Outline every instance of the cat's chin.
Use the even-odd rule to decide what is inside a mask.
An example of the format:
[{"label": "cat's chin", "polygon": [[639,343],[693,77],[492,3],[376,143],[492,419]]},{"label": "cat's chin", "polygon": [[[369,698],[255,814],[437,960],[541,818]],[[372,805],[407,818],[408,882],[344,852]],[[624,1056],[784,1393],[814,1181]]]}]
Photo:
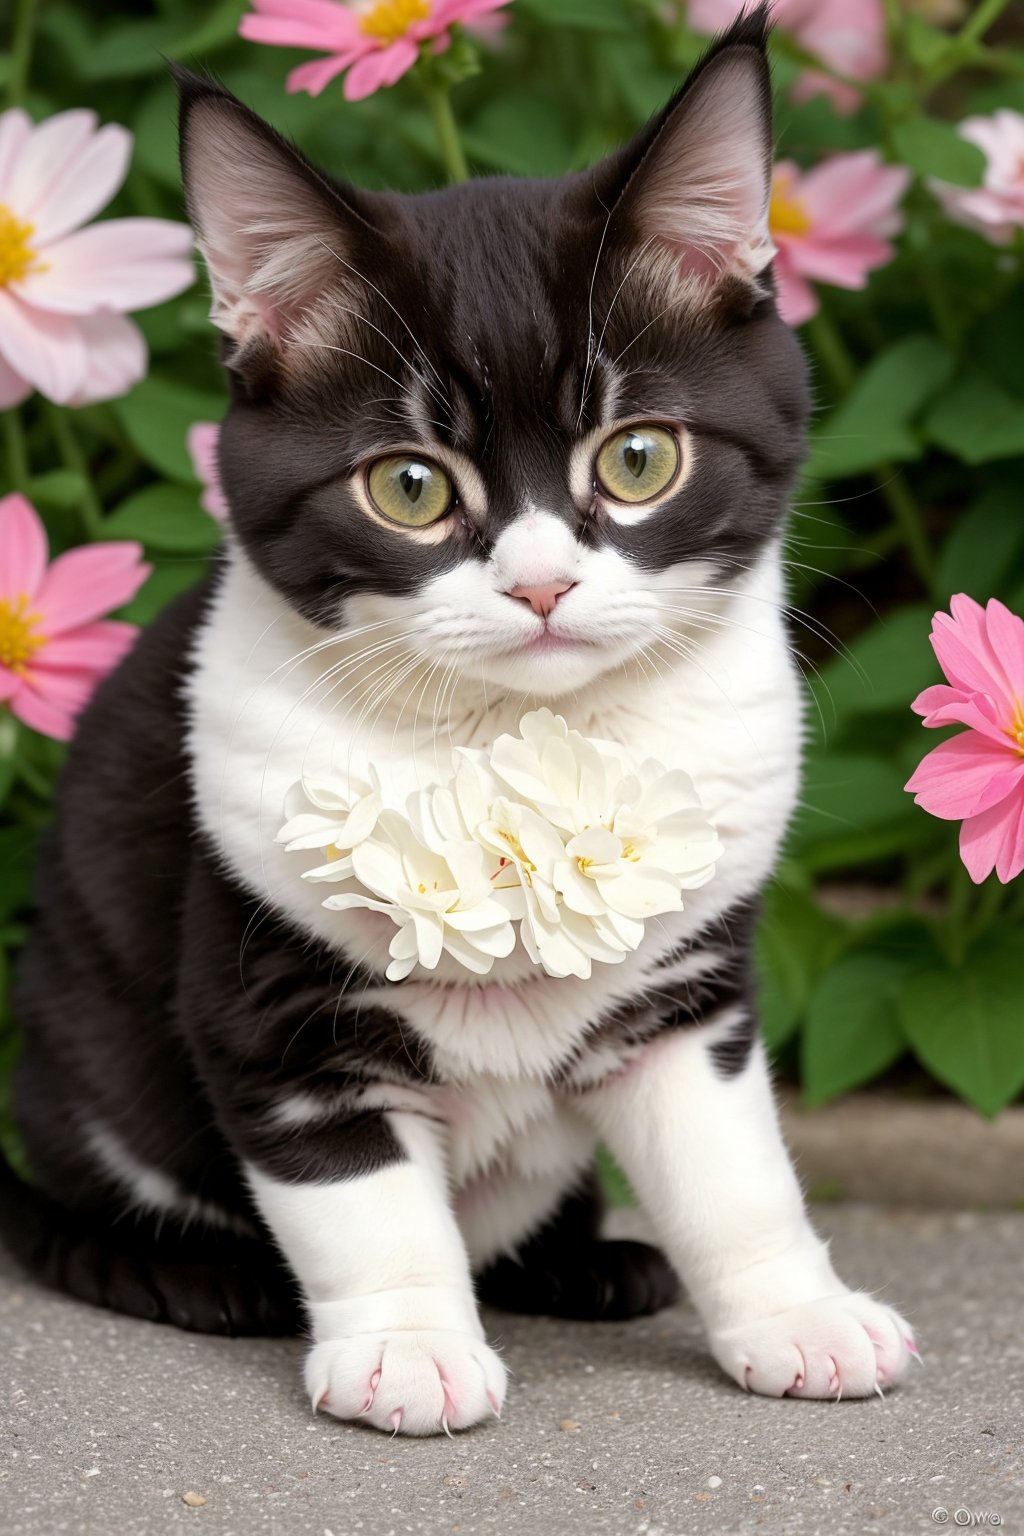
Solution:
[{"label": "cat's chin", "polygon": [[588,687],[609,674],[630,658],[633,649],[578,642],[565,642],[549,647],[533,646],[512,652],[485,655],[475,672],[485,683],[522,693],[525,697],[555,699]]}]

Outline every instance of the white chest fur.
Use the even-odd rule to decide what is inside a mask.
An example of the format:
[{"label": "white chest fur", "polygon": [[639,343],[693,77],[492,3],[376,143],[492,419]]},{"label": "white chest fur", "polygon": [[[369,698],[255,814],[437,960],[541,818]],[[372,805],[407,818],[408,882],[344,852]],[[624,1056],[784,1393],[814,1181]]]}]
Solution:
[{"label": "white chest fur", "polygon": [[[406,982],[369,989],[431,1043],[437,1068],[455,1084],[486,1078],[538,1084],[576,1049],[587,1030],[609,1008],[642,990],[645,978],[663,956],[763,883],[795,799],[799,756],[799,685],[780,621],[780,562],[772,551],[746,580],[742,595],[717,600],[715,621],[697,627],[687,641],[693,661],[659,650],[656,665],[622,671],[565,700],[544,700],[586,734],[607,738],[690,773],[725,845],[718,872],[709,886],[688,895],[684,912],[650,923],[644,944],[618,966],[596,965],[590,981],[541,977],[519,947],[481,984],[445,956],[437,973],[414,972]],[[190,690],[192,784],[202,825],[236,880],[347,956],[383,973],[393,926],[377,913],[324,911],[321,888],[298,878],[320,858],[286,854],[274,843],[287,789],[305,772],[339,774],[375,761],[393,803],[448,773],[452,745],[487,746],[535,702],[518,696],[488,697],[470,681],[457,681],[409,654],[395,637],[401,626],[377,623],[363,634],[331,640],[298,618],[236,550],[197,642]]]}]

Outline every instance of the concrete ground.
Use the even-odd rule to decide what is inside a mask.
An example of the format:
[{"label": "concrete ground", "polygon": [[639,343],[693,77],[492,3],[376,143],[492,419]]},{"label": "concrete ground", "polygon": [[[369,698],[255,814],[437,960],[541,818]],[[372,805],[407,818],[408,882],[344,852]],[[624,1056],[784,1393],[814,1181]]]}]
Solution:
[{"label": "concrete ground", "polygon": [[719,1374],[703,1350],[695,1317],[687,1307],[629,1325],[571,1325],[492,1314],[487,1321],[514,1375],[503,1420],[450,1440],[399,1441],[311,1414],[299,1388],[299,1343],[209,1340],[113,1316],[40,1292],[0,1265],[0,1343],[6,1366],[0,1457],[0,1531],[5,1536],[156,1536],[188,1530],[208,1536],[403,1536],[407,1533],[541,1533],[545,1536],[686,1536],[700,1531],[786,1533],[927,1532],[942,1524],[1001,1523],[1008,1532],[1024,1531],[1024,1215],[834,1206],[819,1212],[843,1274],[899,1303],[916,1325],[927,1364],[890,1399],[834,1404],[746,1397]]}]

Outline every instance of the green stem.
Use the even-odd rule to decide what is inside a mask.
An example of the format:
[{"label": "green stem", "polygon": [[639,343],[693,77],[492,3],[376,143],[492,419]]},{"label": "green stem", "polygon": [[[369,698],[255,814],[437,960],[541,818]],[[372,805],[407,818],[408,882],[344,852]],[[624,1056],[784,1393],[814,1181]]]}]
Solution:
[{"label": "green stem", "polygon": [[967,919],[974,897],[974,885],[969,874],[957,854],[949,889],[945,928],[949,958],[956,967],[962,964],[967,951]]},{"label": "green stem", "polygon": [[[903,476],[896,466],[890,463],[882,463],[877,466],[880,477],[878,488],[899,530],[910,560],[923,584],[930,591],[934,589],[935,563],[923,515]],[[822,308],[805,327],[813,349],[841,397],[849,393],[857,378],[857,367],[838,329]]]},{"label": "green stem", "polygon": [[972,44],[980,40],[1008,6],[1010,0],[982,0],[975,11],[965,22],[957,34],[957,42],[963,44]]},{"label": "green stem", "polygon": [[37,797],[46,804],[53,800],[53,783],[32,763],[28,760],[23,752],[19,752],[15,761],[15,770],[18,776]]},{"label": "green stem", "polygon": [[103,536],[103,512],[91,481],[90,467],[72,426],[67,410],[49,403],[46,409],[53,437],[64,465],[82,477],[85,487],[79,509],[83,525],[89,538],[95,539]]},{"label": "green stem", "polygon": [[15,21],[11,52],[11,60],[8,87],[8,103],[11,107],[21,105],[26,94],[32,50],[37,0],[14,0]]},{"label": "green stem", "polygon": [[26,439],[23,422],[18,407],[13,407],[3,413],[5,443],[9,483],[10,487],[24,493],[27,489],[30,476],[30,466]]},{"label": "green stem", "polygon": [[441,156],[450,183],[465,182],[469,176],[468,166],[463,152],[452,108],[449,90],[446,85],[436,79],[426,79],[423,84],[435,131]]}]

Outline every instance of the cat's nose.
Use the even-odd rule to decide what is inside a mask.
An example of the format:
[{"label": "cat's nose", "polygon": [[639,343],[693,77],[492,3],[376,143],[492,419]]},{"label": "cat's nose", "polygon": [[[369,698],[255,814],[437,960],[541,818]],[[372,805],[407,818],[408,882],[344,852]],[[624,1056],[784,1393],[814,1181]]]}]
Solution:
[{"label": "cat's nose", "polygon": [[559,598],[572,589],[575,583],[554,582],[540,585],[519,585],[509,590],[507,596],[527,602],[538,616],[545,617],[553,611]]}]

